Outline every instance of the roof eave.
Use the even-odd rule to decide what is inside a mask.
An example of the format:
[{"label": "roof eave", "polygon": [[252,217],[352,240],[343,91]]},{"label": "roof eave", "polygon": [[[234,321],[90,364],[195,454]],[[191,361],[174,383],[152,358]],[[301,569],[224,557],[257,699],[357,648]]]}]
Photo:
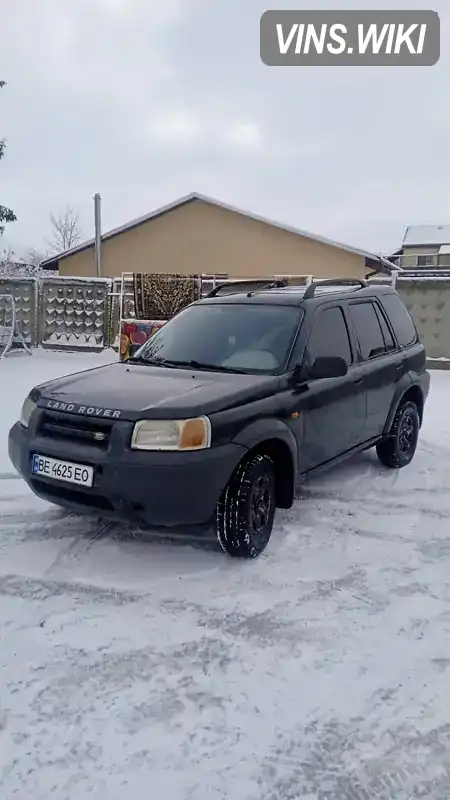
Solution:
[{"label": "roof eave", "polygon": [[417,247],[438,247],[443,245],[425,241],[417,242],[412,241],[412,242],[403,243],[402,248]]},{"label": "roof eave", "polygon": [[404,271],[391,262],[387,258],[383,256],[378,256],[372,255],[366,257],[365,264],[366,267],[376,271],[376,272],[391,275],[393,271]]}]

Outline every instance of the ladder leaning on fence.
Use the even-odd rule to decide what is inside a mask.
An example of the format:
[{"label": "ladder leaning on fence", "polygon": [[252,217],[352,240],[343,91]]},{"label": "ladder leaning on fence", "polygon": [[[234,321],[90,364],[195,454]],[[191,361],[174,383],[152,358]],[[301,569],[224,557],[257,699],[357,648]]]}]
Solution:
[{"label": "ladder leaning on fence", "polygon": [[0,359],[7,355],[12,350],[21,349],[31,356],[32,352],[25,340],[17,318],[15,300],[13,296],[8,294],[0,294]]}]

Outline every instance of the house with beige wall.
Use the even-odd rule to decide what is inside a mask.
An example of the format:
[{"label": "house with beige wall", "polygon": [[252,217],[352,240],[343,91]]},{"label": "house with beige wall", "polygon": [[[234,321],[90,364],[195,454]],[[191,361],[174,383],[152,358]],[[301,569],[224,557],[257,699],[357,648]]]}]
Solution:
[{"label": "house with beige wall", "polygon": [[[394,266],[383,257],[260,217],[197,193],[193,193],[102,235],[100,251],[100,277],[120,277],[124,272],[164,274],[199,274],[235,278],[311,275],[324,278],[364,278],[370,273],[389,273]],[[93,277],[97,276],[95,240],[91,240],[44,261],[41,266],[59,271],[60,276]]]}]

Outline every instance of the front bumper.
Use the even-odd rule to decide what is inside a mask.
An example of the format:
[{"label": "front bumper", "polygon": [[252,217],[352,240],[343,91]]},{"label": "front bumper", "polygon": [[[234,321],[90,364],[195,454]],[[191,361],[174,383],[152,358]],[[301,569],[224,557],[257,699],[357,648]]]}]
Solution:
[{"label": "front bumper", "polygon": [[[32,425],[28,430],[17,422],[9,432],[9,456],[12,463],[36,495],[46,500],[80,513],[92,513],[124,519],[151,527],[181,527],[208,524],[214,517],[217,503],[235,468],[247,450],[233,443],[203,451],[179,453],[133,451],[128,447],[129,435],[127,428],[115,430],[107,450],[100,450],[88,445],[70,441],[55,440],[37,435],[37,425]],[[93,466],[95,471],[92,489],[31,474],[31,464],[34,453],[63,460]]]}]

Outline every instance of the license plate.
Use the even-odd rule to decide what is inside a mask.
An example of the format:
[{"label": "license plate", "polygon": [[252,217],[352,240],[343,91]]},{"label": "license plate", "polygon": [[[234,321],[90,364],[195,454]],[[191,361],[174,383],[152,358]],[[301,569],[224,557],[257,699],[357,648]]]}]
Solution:
[{"label": "license plate", "polygon": [[90,466],[68,462],[43,456],[35,453],[32,460],[32,474],[39,475],[55,480],[83,486],[92,487],[94,476],[94,468]]}]

